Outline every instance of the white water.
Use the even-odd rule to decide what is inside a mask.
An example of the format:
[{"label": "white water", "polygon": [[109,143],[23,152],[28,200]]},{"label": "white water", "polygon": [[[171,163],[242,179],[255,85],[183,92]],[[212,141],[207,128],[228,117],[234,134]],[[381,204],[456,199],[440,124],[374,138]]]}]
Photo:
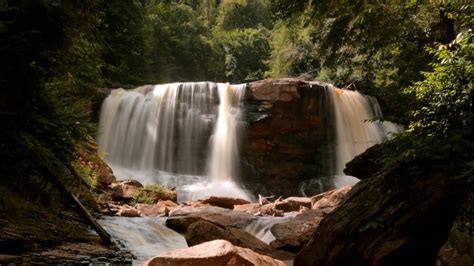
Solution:
[{"label": "white water", "polygon": [[167,228],[165,224],[166,218],[150,217],[127,218],[119,217],[107,217],[98,221],[111,235],[114,240],[119,242],[119,246],[127,249],[137,257],[133,264],[138,264],[147,260],[152,257],[159,255],[161,253],[187,247],[186,241],[184,237],[173,230]]},{"label": "white water", "polygon": [[[386,121],[375,121],[383,116],[379,103],[374,97],[364,95],[356,91],[338,89],[330,85],[325,88],[332,105],[336,134],[334,143],[336,156],[332,171],[332,185],[336,188],[349,185],[353,185],[359,180],[353,177],[345,176],[343,172],[346,163],[372,146],[378,143],[388,140],[396,134],[400,133],[404,130],[400,125]],[[300,191],[304,189],[304,184],[300,184]]]},{"label": "white water", "polygon": [[100,121],[100,134],[98,140],[99,149],[106,154],[105,158],[119,179],[135,179],[146,185],[157,183],[171,187],[177,187],[179,201],[202,198],[212,195],[223,195],[251,199],[248,193],[239,187],[236,183],[237,172],[235,168],[238,163],[238,136],[242,126],[242,102],[245,91],[245,85],[233,85],[218,83],[200,82],[198,83],[177,83],[140,87],[130,91],[125,91],[121,89],[113,90],[103,103]]}]

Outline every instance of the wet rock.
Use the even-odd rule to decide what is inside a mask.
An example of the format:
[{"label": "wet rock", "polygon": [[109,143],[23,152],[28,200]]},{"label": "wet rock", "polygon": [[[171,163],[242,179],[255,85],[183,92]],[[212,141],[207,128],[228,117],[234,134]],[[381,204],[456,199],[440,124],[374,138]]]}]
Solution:
[{"label": "wet rock", "polygon": [[202,203],[210,205],[229,209],[233,209],[235,205],[238,205],[249,204],[250,202],[246,200],[238,198],[222,197],[212,196],[208,198],[203,200]]},{"label": "wet rock", "polygon": [[220,239],[226,240],[236,246],[250,249],[258,253],[266,255],[276,259],[285,260],[292,260],[295,256],[289,253],[271,248],[269,245],[247,232],[241,229],[230,227],[226,228],[204,221],[198,221],[190,225],[185,236],[187,242],[189,246],[193,246],[199,244],[209,241]]},{"label": "wet rock", "polygon": [[249,213],[234,211],[219,207],[209,206],[195,207],[187,206],[176,209],[170,212],[166,224],[170,228],[181,233],[186,233],[188,227],[193,223],[200,220],[206,221],[225,227],[236,227],[241,228],[249,224],[255,217]]},{"label": "wet rock", "polygon": [[254,252],[252,250],[233,246],[230,242],[223,240],[213,240],[215,241],[206,242],[202,244],[187,248],[164,253],[145,262],[143,265],[149,266],[162,265],[180,265],[207,266],[212,265],[221,266],[254,265],[286,265],[282,262]]}]

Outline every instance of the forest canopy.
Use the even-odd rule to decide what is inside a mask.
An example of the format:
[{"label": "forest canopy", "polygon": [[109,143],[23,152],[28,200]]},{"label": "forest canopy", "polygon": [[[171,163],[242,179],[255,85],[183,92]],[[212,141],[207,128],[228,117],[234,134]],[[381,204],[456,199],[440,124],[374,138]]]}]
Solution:
[{"label": "forest canopy", "polygon": [[[94,133],[95,127],[91,122],[91,108],[101,100],[96,92],[99,87],[129,87],[143,84],[203,80],[241,83],[266,78],[297,77],[320,80],[333,83],[338,86],[352,88],[377,97],[386,112],[386,118],[408,125],[410,129],[438,136],[466,128],[472,121],[472,6],[461,1],[441,2],[410,1],[394,4],[365,1],[209,0],[204,1],[136,0],[113,1],[97,0],[75,1],[49,0],[31,0],[15,1],[1,0],[0,5],[0,37],[2,99],[0,106],[7,129],[1,149],[10,162],[3,165],[10,169],[34,169],[35,159],[26,167],[12,167],[19,163],[14,159],[23,156],[31,149],[39,150],[46,161],[69,160],[73,157],[73,142]],[[465,139],[469,130],[464,130],[458,138]]]}]

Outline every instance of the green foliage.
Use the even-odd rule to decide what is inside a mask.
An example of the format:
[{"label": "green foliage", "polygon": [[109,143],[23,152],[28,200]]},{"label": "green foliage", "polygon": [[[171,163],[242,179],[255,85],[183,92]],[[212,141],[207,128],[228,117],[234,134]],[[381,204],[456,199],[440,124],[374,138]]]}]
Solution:
[{"label": "green foliage", "polygon": [[414,94],[416,99],[411,106],[410,117],[411,121],[407,132],[383,146],[381,153],[385,153],[383,163],[385,168],[397,167],[403,169],[410,175],[423,172],[423,169],[437,169],[442,173],[447,173],[451,176],[459,176],[468,178],[472,180],[474,174],[472,159],[474,155],[474,142],[472,138],[474,131],[472,125],[474,121],[474,95],[473,90],[474,68],[474,38],[471,30],[467,30],[458,34],[457,38],[449,45],[439,45],[437,49],[428,49],[437,58],[432,64],[433,70],[422,74],[426,78],[416,83],[405,90],[406,93]]},{"label": "green foliage", "polygon": [[76,160],[71,163],[71,164],[83,180],[92,188],[96,188],[97,186],[97,174],[95,170],[90,167],[86,166],[88,165],[83,165],[81,162]]},{"label": "green foliage", "polygon": [[265,62],[270,53],[270,45],[268,39],[269,31],[264,28],[258,28],[256,29],[250,28],[240,29],[224,32],[219,32],[215,34],[215,45],[224,58],[223,67],[225,71],[224,75],[225,79],[231,82],[243,82],[261,79],[267,69]]},{"label": "green foliage", "polygon": [[133,195],[131,203],[133,205],[140,203],[147,204],[153,204],[153,201],[150,197],[148,192],[144,190],[140,190],[140,191]]},{"label": "green foliage", "polygon": [[216,29],[220,31],[229,31],[237,29],[264,27],[268,29],[271,28],[271,22],[268,2],[264,0],[224,0],[219,8],[219,12]]},{"label": "green foliage", "polygon": [[146,56],[143,60],[149,59],[143,62],[149,69],[149,80],[163,82],[198,80],[202,80],[207,78],[212,75],[209,71],[213,56],[209,38],[210,32],[205,26],[205,21],[198,16],[196,11],[184,4],[174,3],[165,4],[158,1],[150,1],[146,7],[146,16],[147,32],[146,45],[147,51]]},{"label": "green foliage", "polygon": [[146,184],[145,189],[159,194],[164,192],[165,190],[165,188],[158,184],[154,184],[152,185],[147,185]]}]

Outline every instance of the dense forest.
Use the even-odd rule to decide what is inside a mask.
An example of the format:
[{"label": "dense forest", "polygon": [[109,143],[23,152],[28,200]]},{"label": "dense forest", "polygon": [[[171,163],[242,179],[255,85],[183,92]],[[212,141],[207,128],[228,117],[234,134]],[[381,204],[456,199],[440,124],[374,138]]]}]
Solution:
[{"label": "dense forest", "polygon": [[[71,190],[84,202],[92,202],[100,187],[95,180],[96,171],[81,163],[80,150],[93,145],[97,130],[98,109],[105,96],[99,88],[131,88],[139,85],[191,81],[205,81],[243,83],[269,78],[273,79],[293,77],[303,80],[319,80],[376,97],[384,110],[385,118],[406,126],[406,131],[390,141],[376,146],[358,159],[370,161],[370,172],[395,173],[408,179],[423,176],[427,179],[435,173],[460,181],[465,189],[472,190],[474,179],[474,60],[473,5],[467,1],[405,1],[395,4],[373,1],[198,0],[131,0],[117,1],[95,0],[0,0],[0,120],[2,124],[0,150],[0,227],[17,218],[18,227],[22,226],[23,220],[47,217],[51,207],[64,205],[63,194]],[[0,254],[12,252],[11,239],[1,239]],[[41,244],[52,245],[62,241],[53,234]],[[30,250],[32,245],[23,243],[16,253]],[[454,211],[466,198],[462,198],[453,207]],[[35,227],[29,221],[24,226]],[[98,159],[100,155],[90,148]],[[47,238],[39,232],[38,238]]]}]

